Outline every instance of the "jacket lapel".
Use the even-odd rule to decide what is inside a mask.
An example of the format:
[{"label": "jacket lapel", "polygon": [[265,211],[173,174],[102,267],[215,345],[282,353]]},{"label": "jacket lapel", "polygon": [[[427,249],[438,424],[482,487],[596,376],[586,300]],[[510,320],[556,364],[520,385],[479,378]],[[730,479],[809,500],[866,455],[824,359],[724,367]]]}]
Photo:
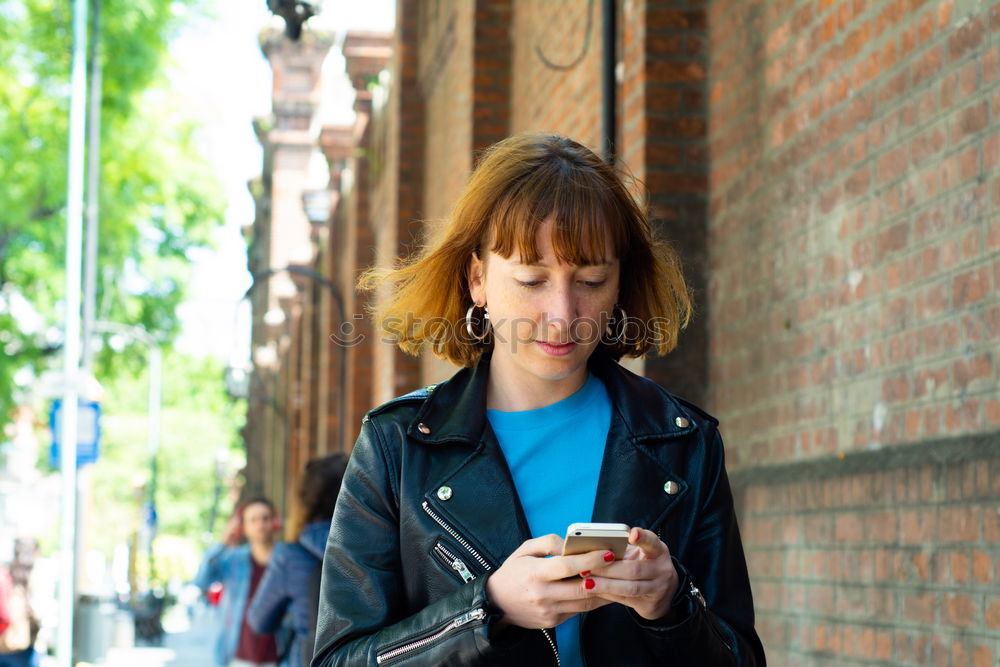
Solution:
[{"label": "jacket lapel", "polygon": [[633,442],[626,426],[618,414],[613,413],[599,479],[592,517],[593,522],[623,523],[656,531],[672,507],[687,494],[688,484],[661,462],[654,449]]},{"label": "jacket lapel", "polygon": [[613,405],[612,418],[602,464],[591,521],[623,523],[657,531],[669,512],[688,492],[688,485],[671,463],[675,449],[669,445],[677,439],[691,435],[697,429],[693,417],[669,394],[657,385],[630,372],[598,350],[591,358],[590,369],[604,382]]},{"label": "jacket lapel", "polygon": [[493,432],[487,421],[482,439],[475,451],[458,468],[431,484],[425,495],[425,501],[431,509],[445,519],[475,548],[481,551],[495,570],[522,542],[532,537],[506,461]]}]

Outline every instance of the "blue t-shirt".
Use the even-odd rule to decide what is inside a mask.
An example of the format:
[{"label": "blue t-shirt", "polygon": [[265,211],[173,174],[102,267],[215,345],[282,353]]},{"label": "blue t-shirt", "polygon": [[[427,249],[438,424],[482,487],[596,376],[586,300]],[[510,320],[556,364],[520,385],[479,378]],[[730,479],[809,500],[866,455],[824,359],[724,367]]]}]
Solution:
[{"label": "blue t-shirt", "polygon": [[[487,409],[487,416],[496,435],[509,467],[533,538],[553,533],[563,537],[570,523],[591,521],[604,450],[611,419],[611,401],[602,382],[590,373],[584,386],[571,396],[550,405],[532,410],[509,412]],[[582,667],[579,619],[578,614],[555,628],[561,663],[567,667]]]}]

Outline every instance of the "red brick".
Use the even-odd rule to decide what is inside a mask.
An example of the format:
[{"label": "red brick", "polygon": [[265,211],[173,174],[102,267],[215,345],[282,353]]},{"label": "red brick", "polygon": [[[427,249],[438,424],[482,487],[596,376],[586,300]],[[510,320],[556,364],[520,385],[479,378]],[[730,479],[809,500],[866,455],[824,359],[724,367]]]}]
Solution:
[{"label": "red brick", "polygon": [[988,85],[1000,77],[1000,48],[994,46],[982,57],[983,75],[983,84]]},{"label": "red brick", "polygon": [[967,553],[961,551],[952,553],[950,559],[950,568],[951,580],[956,583],[966,583],[969,579],[969,557]]},{"label": "red brick", "polygon": [[968,656],[964,645],[961,640],[956,640],[952,643],[951,654],[951,665],[968,665]]},{"label": "red brick", "polygon": [[901,532],[900,539],[905,544],[925,543],[934,540],[937,526],[937,517],[933,509],[924,510],[905,510],[901,516]]},{"label": "red brick", "polygon": [[986,542],[1000,542],[1000,509],[993,507],[986,507],[983,512],[984,524],[984,538]]},{"label": "red brick", "polygon": [[931,593],[926,593],[922,594],[904,594],[903,617],[907,620],[919,623],[930,624],[935,622],[936,610],[937,606],[936,601],[935,594]]},{"label": "red brick", "polygon": [[922,582],[928,581],[930,574],[930,566],[929,555],[925,552],[921,552],[912,555],[910,560],[912,565],[915,578]]},{"label": "red brick", "polygon": [[940,635],[934,635],[932,641],[931,664],[938,665],[943,665],[948,663],[949,658],[947,650]]},{"label": "red brick", "polygon": [[983,171],[986,172],[992,171],[1000,162],[1000,134],[991,134],[983,143]]},{"label": "red brick", "polygon": [[987,422],[990,426],[995,426],[1000,425],[1000,401],[993,399],[987,399],[984,404],[984,411]]},{"label": "red brick", "polygon": [[973,648],[973,667],[995,667],[993,660],[993,653],[989,646],[980,645]]},{"label": "red brick", "polygon": [[946,622],[958,626],[965,627],[971,625],[975,620],[975,605],[971,598],[966,595],[958,594],[960,595],[949,595],[945,596],[945,604],[944,613]]},{"label": "red brick", "polygon": [[951,22],[951,10],[955,0],[942,0],[938,5],[938,29],[943,30],[947,27],[949,22]]},{"label": "red brick", "polygon": [[901,374],[884,379],[882,386],[882,395],[884,400],[888,402],[897,402],[907,400],[910,395],[910,378],[905,374]]},{"label": "red brick", "polygon": [[983,101],[972,105],[958,112],[955,120],[952,126],[951,137],[952,144],[958,143],[968,136],[979,132],[987,126],[989,115],[987,102]]},{"label": "red brick", "polygon": [[985,31],[985,27],[981,19],[976,16],[972,16],[958,26],[949,40],[949,56],[953,60],[963,57],[971,50],[976,48],[982,43]]},{"label": "red brick", "polygon": [[962,65],[959,75],[959,91],[962,96],[966,98],[975,94],[978,89],[978,63],[974,60]]},{"label": "red brick", "polygon": [[970,305],[983,299],[989,291],[989,273],[987,269],[976,269],[959,275],[954,278],[952,286],[952,306],[956,308]]},{"label": "red brick", "polygon": [[944,543],[955,542],[977,542],[979,538],[979,519],[980,513],[978,508],[964,507],[955,507],[951,508],[941,508],[939,517],[940,541]]},{"label": "red brick", "polygon": [[[944,56],[944,52],[943,47],[938,46],[930,49],[916,62],[912,69],[912,85],[916,86],[933,77],[937,76],[941,69]],[[904,46],[903,50],[907,52],[912,51],[912,44],[909,49]],[[912,33],[908,38],[913,39]],[[904,33],[905,38],[908,33]],[[906,44],[906,38],[903,43]]]},{"label": "red brick", "polygon": [[1000,628],[1000,597],[995,596],[987,599],[987,606],[985,612],[985,623],[988,628],[996,629]]},{"label": "red brick", "polygon": [[974,551],[972,558],[972,570],[973,578],[976,583],[985,584],[990,583],[993,573],[993,562],[989,555],[981,551]]},{"label": "red brick", "polygon": [[993,364],[992,359],[989,355],[983,354],[972,358],[956,361],[953,366],[953,373],[954,383],[957,388],[964,390],[975,380],[991,378],[993,374]]},{"label": "red brick", "polygon": [[647,64],[647,75],[650,80],[662,83],[701,83],[707,78],[704,66],[699,63],[691,62],[652,61]]}]

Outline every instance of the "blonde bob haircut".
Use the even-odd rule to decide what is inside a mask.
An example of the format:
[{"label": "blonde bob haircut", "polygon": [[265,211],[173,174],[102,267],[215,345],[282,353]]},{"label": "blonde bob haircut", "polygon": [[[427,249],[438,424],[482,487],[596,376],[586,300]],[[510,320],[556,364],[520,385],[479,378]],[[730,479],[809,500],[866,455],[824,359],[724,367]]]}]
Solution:
[{"label": "blonde bob haircut", "polygon": [[536,232],[543,222],[553,216],[552,241],[558,259],[577,266],[605,262],[605,249],[610,247],[620,261],[619,304],[628,316],[626,322],[614,322],[618,335],[604,338],[599,345],[616,361],[623,356],[640,357],[653,350],[664,356],[677,346],[678,333],[690,320],[692,304],[678,258],[670,246],[654,239],[649,218],[628,191],[620,174],[586,147],[570,139],[546,134],[522,134],[502,140],[485,151],[440,234],[407,262],[394,269],[371,269],[359,279],[359,288],[369,290],[388,286],[388,296],[372,308],[372,315],[382,331],[404,351],[417,356],[426,344],[436,355],[460,366],[473,366],[493,341],[480,342],[466,333],[466,312],[472,304],[468,276],[471,257],[489,250],[509,259],[516,249],[522,262],[537,262]]}]

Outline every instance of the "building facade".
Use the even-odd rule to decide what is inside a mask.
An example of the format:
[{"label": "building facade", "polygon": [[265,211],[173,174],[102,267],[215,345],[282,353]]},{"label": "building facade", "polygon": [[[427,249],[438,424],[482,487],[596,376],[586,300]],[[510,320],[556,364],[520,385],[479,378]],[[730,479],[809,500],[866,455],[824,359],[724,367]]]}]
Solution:
[{"label": "building facade", "polygon": [[[616,3],[616,161],[643,185],[656,232],[679,249],[696,299],[696,316],[672,355],[630,365],[719,417],[754,587],[758,626],[772,665],[996,665],[1000,659],[1000,95],[1000,0],[771,0],[623,0]],[[409,358],[378,338],[364,309],[376,296],[353,289],[360,272],[405,257],[436,232],[465,183],[480,150],[514,132],[552,130],[601,150],[601,4],[579,0],[400,0],[393,35],[349,34],[341,46],[357,96],[354,126],[326,128],[314,136],[330,163],[330,216],[311,228],[270,210],[269,228],[311,239],[310,272],[288,298],[259,286],[253,298],[255,330],[272,331],[263,316],[276,305],[287,313],[271,370],[255,370],[256,381],[272,383],[275,407],[252,405],[246,436],[257,452],[259,484],[283,489],[308,456],[350,450],[364,411],[394,396],[447,377],[455,370],[433,357]],[[266,136],[275,151],[265,170],[278,168],[279,136]]]}]

